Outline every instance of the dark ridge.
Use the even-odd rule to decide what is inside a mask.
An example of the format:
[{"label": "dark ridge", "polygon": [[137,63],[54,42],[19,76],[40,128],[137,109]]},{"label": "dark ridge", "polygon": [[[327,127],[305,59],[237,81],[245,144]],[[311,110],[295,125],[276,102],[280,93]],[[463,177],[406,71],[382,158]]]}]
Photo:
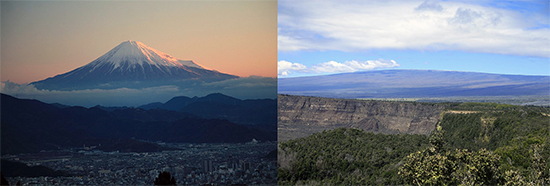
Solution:
[{"label": "dark ridge", "polygon": [[[54,150],[69,147],[81,147],[85,144],[90,144],[93,140],[120,139],[114,143],[102,143],[106,150],[135,151],[158,151],[159,147],[133,140],[127,140],[132,138],[149,141],[158,141],[184,143],[241,143],[248,142],[254,139],[261,141],[277,141],[277,133],[273,130],[265,130],[261,127],[251,127],[239,124],[223,119],[215,119],[201,118],[195,115],[187,113],[157,109],[146,110],[138,108],[129,108],[110,111],[97,107],[87,108],[75,106],[62,109],[34,100],[17,99],[2,93],[1,128],[1,138],[2,154],[14,154],[32,152],[38,152],[42,150]],[[142,144],[144,149],[138,148]]]},{"label": "dark ridge", "polygon": [[242,100],[219,93],[215,93],[202,97],[195,97],[191,98],[183,96],[174,97],[165,103],[151,103],[137,107],[148,110],[153,109],[162,109],[182,112],[205,118],[214,119],[225,119],[238,124],[255,125],[266,125],[271,126],[277,124],[276,117],[277,117],[276,108],[277,102],[273,99],[256,99]]},{"label": "dark ridge", "polygon": [[25,177],[36,177],[45,176],[54,177],[67,176],[71,176],[71,175],[63,171],[56,171],[51,169],[44,166],[27,166],[27,165],[23,163],[10,161],[2,159],[1,162],[1,171],[4,176],[9,177],[18,177],[16,176]]},{"label": "dark ridge", "polygon": [[277,151],[276,149],[271,151],[265,156],[264,157],[264,158],[269,159],[277,159]]}]

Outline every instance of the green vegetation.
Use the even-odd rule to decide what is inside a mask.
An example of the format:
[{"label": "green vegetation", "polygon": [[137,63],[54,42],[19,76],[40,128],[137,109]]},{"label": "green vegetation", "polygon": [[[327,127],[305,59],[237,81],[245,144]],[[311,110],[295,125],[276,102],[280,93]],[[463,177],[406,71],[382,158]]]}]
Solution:
[{"label": "green vegetation", "polygon": [[[548,108],[536,107],[523,107],[519,106],[503,107],[501,103],[496,105],[490,104],[468,104],[467,106],[480,110],[487,110],[489,106],[495,108],[492,110],[469,114],[453,114],[449,113],[445,114],[440,124],[445,132],[444,140],[446,144],[445,148],[449,150],[454,148],[474,150],[486,149],[493,152],[501,157],[499,163],[502,171],[515,171],[524,177],[529,177],[534,166],[533,155],[535,152],[549,160],[550,154],[550,117],[544,114],[548,112]],[[550,168],[550,162],[546,162],[543,166],[546,170],[545,174],[547,175]]]},{"label": "green vegetation", "polygon": [[404,160],[403,166],[399,168],[399,173],[407,183],[412,183],[416,185],[456,185],[460,184],[465,185],[493,185],[502,184],[504,180],[500,175],[498,166],[500,157],[487,150],[483,149],[479,151],[470,152],[464,149],[456,149],[452,151],[445,150],[444,145],[444,132],[439,125],[436,130],[431,134],[429,141],[430,147],[409,155]]},{"label": "green vegetation", "polygon": [[439,104],[443,104],[452,106],[448,109],[455,110],[473,111],[494,112],[514,111],[523,112],[534,112],[541,113],[550,114],[550,108],[548,107],[534,106],[523,106],[506,104],[494,103],[487,103],[471,102],[468,102],[464,103],[437,103]]},{"label": "green vegetation", "polygon": [[530,107],[488,103],[464,103],[452,105],[446,110],[475,111],[458,113],[444,112],[436,130],[429,136],[402,134],[394,135],[374,134],[355,129],[341,128],[314,134],[307,137],[280,143],[279,148],[279,155],[288,159],[287,165],[279,165],[279,184],[284,185],[294,184],[359,185],[383,184],[388,185],[407,184],[424,185],[456,185],[461,184],[472,185],[519,184],[550,185],[550,125],[549,108],[539,107]]},{"label": "green vegetation", "polygon": [[314,134],[306,138],[302,138],[280,143],[280,148],[285,152],[280,152],[279,156],[296,153],[295,160],[291,161],[292,167],[289,169],[280,168],[278,173],[279,183],[283,185],[292,184],[303,184],[308,183],[335,185],[360,185],[381,184],[388,185],[403,184],[402,180],[396,175],[401,159],[413,152],[426,146],[427,142],[427,137],[423,135],[410,135],[406,134],[390,135],[367,133],[357,129],[338,128],[334,130]]},{"label": "green vegetation", "polygon": [[476,102],[487,103],[485,102],[500,103],[514,105],[527,105],[546,106],[546,107],[550,106],[550,97],[547,95],[534,95],[530,96],[472,96],[460,97],[462,96],[454,97],[448,97],[420,98],[415,101],[420,102]]}]

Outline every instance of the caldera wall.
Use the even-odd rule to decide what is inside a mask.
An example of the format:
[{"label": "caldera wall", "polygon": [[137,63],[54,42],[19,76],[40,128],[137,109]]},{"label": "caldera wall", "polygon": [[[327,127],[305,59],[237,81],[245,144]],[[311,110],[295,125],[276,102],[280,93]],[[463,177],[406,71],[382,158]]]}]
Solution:
[{"label": "caldera wall", "polygon": [[313,97],[282,95],[278,95],[278,123],[279,141],[283,141],[300,137],[304,137],[315,132],[341,127],[349,127],[362,129],[368,131],[389,134],[405,133],[414,134],[428,134],[434,129],[439,117],[445,106],[440,104],[408,102],[380,101],[349,99],[340,99]]}]

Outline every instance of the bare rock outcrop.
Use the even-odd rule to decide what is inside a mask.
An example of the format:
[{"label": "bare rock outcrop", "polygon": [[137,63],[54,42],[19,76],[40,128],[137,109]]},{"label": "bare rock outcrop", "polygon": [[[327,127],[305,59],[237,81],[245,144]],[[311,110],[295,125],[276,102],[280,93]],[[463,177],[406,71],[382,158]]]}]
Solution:
[{"label": "bare rock outcrop", "polygon": [[341,127],[357,128],[378,133],[393,134],[401,133],[418,134],[428,134],[434,129],[439,117],[445,106],[437,104],[412,102],[381,101],[350,99],[340,99],[313,97],[285,95],[278,95],[278,116],[279,140],[283,141],[300,137],[304,137],[315,132]]}]

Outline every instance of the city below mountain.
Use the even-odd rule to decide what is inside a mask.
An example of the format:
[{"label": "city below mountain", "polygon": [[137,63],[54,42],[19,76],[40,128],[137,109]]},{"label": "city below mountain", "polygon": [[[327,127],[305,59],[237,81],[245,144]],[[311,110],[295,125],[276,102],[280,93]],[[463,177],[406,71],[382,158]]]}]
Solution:
[{"label": "city below mountain", "polygon": [[536,76],[495,74],[471,72],[427,70],[378,70],[374,71],[368,71],[308,77],[278,78],[278,94],[284,94],[341,98],[415,98],[438,97],[461,96],[521,96],[525,95],[540,96],[547,96],[550,89],[550,76]]},{"label": "city below mountain", "polygon": [[238,76],[222,73],[215,70],[208,69],[190,60],[181,60],[147,46],[139,41],[125,41],[95,60],[83,66],[66,73],[31,83],[38,89],[59,90],[105,89],[126,88],[138,88],[187,83],[192,83],[198,81],[207,82],[238,78]]}]

